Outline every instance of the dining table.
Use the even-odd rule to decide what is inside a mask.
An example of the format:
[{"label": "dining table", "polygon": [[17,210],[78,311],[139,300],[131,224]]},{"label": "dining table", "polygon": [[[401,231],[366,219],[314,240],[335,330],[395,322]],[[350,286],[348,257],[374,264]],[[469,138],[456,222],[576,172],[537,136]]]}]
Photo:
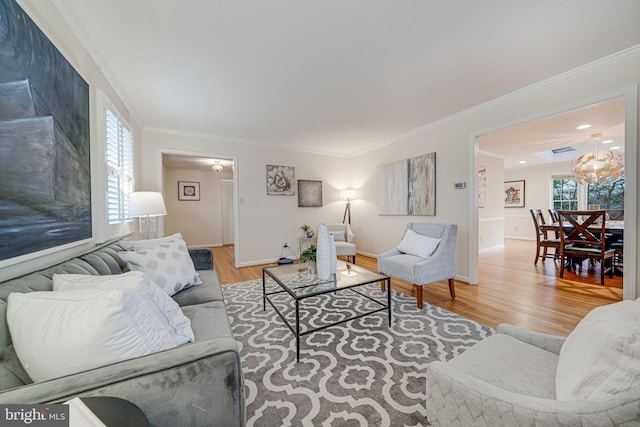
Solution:
[{"label": "dining table", "polygon": [[[618,236],[622,237],[624,233],[624,221],[615,221],[611,220],[605,222],[605,232],[614,236]],[[547,224],[542,224],[541,227],[543,231],[548,232],[552,232],[559,233],[560,229],[560,224],[557,222]],[[562,225],[565,233],[569,233],[574,228],[570,223],[566,223]],[[593,224],[587,228],[595,230],[596,231],[600,231],[602,225],[598,224]]]}]

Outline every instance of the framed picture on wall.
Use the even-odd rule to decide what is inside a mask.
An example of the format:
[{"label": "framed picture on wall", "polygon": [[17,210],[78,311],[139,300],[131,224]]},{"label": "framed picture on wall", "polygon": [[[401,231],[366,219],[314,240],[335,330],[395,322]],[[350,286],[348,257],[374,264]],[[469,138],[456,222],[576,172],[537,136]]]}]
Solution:
[{"label": "framed picture on wall", "polygon": [[510,181],[504,182],[504,208],[521,208],[525,207],[525,180],[519,180],[517,181]]},{"label": "framed picture on wall", "polygon": [[178,200],[185,201],[200,201],[200,182],[196,182],[178,181]]}]

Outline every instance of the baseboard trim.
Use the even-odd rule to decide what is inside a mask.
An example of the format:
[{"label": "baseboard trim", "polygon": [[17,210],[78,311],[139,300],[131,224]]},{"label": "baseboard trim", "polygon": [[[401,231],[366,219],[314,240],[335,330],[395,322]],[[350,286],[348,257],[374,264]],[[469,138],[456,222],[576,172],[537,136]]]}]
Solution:
[{"label": "baseboard trim", "polygon": [[503,250],[505,249],[505,245],[503,244],[501,245],[494,246],[492,247],[484,248],[479,250],[479,253],[483,253],[495,251],[499,250]]},{"label": "baseboard trim", "polygon": [[536,240],[535,238],[516,236],[504,236],[504,239],[520,240],[527,241],[534,241]]}]

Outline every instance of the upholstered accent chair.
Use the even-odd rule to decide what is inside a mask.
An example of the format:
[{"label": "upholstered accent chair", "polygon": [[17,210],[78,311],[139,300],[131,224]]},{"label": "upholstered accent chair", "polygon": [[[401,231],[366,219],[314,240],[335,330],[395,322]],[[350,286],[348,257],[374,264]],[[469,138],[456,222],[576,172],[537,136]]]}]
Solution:
[{"label": "upholstered accent chair", "polygon": [[[640,424],[640,389],[637,385],[637,364],[622,362],[620,360],[633,360],[633,350],[637,350],[637,339],[631,339],[637,327],[630,323],[639,321],[636,313],[629,322],[628,335],[616,331],[616,321],[609,319],[613,326],[609,326],[606,319],[588,319],[567,337],[563,337],[534,332],[507,324],[499,324],[495,333],[447,362],[437,361],[430,363],[426,370],[426,411],[429,424],[435,427],[452,426],[486,427],[501,426],[628,426]],[[635,301],[625,301],[624,306],[610,308],[617,311],[623,308],[621,316],[628,316],[628,306],[640,304]],[[608,357],[595,357],[599,344]],[[613,354],[620,349],[621,359],[607,352],[609,348]],[[612,365],[598,368],[597,364],[602,362]]]},{"label": "upholstered accent chair", "polygon": [[336,252],[337,256],[344,256],[355,265],[356,259],[356,251],[355,236],[349,224],[347,223],[327,223],[327,228],[328,232],[333,234],[336,246]]},{"label": "upholstered accent chair", "polygon": [[456,251],[457,225],[453,224],[431,223],[410,223],[406,225],[405,235],[399,245],[388,252],[378,255],[378,270],[382,273],[412,283],[416,294],[418,308],[423,308],[423,285],[447,279],[451,298],[455,298]]}]

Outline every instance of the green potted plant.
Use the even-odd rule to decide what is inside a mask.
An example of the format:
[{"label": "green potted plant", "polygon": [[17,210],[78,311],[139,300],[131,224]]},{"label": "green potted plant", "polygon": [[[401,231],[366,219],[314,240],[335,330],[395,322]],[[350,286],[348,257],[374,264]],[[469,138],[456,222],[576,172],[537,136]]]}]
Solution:
[{"label": "green potted plant", "polygon": [[315,273],[316,269],[316,265],[317,247],[316,245],[311,245],[300,253],[299,264],[306,263],[309,273]]},{"label": "green potted plant", "polygon": [[302,224],[300,228],[302,229],[305,237],[308,238],[312,238],[314,234],[314,233],[310,226],[306,224]]}]

